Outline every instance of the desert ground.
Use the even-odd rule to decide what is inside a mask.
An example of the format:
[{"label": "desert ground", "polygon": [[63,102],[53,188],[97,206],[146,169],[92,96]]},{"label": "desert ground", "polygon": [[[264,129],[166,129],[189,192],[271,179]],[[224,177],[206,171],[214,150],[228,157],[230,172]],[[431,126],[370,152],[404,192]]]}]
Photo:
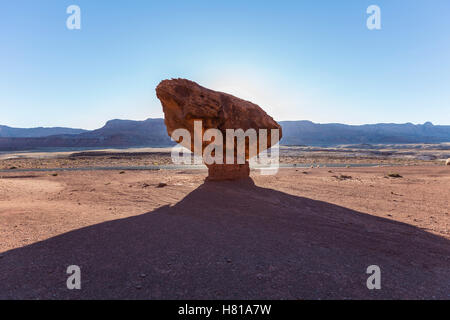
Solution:
[{"label": "desert ground", "polygon": [[[351,165],[369,164],[374,165],[443,165],[450,156],[450,142],[440,144],[377,145],[345,145],[333,147],[287,146],[279,147],[279,163],[284,166]],[[56,168],[60,169],[83,168],[103,168],[138,167],[159,168],[173,165],[171,154],[171,148],[129,148],[127,149],[111,149],[68,151],[47,151],[7,152],[0,153],[0,170],[51,169]]]},{"label": "desert ground", "polygon": [[[450,299],[450,168],[437,163],[410,165],[329,168],[283,168],[275,175],[263,176],[253,169],[250,180],[230,182],[205,182],[206,170],[124,170],[48,171],[4,170],[0,175],[0,299],[335,299]],[[66,269],[70,265],[81,266],[82,290],[68,290]],[[381,270],[381,290],[368,290],[366,268],[377,264]]]}]

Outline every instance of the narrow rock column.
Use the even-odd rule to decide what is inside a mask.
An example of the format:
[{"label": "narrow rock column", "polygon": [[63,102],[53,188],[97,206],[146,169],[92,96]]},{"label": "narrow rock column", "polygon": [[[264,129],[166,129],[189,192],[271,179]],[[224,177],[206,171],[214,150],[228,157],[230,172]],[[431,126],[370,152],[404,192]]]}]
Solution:
[{"label": "narrow rock column", "polygon": [[247,162],[244,164],[219,164],[207,165],[208,169],[208,176],[207,180],[212,181],[228,180],[232,180],[245,179],[249,177],[250,171],[249,163]]}]

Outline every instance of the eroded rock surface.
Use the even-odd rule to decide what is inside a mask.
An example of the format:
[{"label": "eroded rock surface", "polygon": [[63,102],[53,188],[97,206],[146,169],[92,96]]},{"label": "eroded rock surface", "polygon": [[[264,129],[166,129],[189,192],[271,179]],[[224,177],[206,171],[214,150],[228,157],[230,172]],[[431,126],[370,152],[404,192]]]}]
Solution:
[{"label": "eroded rock surface", "polygon": [[[279,129],[279,140],[282,136],[281,126],[268,115],[265,111],[255,104],[225,93],[214,91],[203,87],[192,81],[185,79],[163,80],[156,88],[157,96],[161,101],[165,117],[165,122],[169,136],[177,129],[187,129],[191,135],[191,141],[176,141],[194,152],[194,121],[202,120],[202,134],[209,129],[218,129],[223,133],[225,149],[226,147],[226,129],[241,129],[245,131],[249,129],[255,129],[259,139],[260,134],[259,129],[267,129],[267,145],[255,145],[258,153],[276,144],[280,140],[272,141],[270,129]],[[247,139],[245,149],[245,164],[225,164],[217,164],[207,165],[209,169],[209,180],[230,180],[249,177],[249,165],[248,165],[250,145]],[[203,141],[201,153],[202,152],[211,141]]]}]

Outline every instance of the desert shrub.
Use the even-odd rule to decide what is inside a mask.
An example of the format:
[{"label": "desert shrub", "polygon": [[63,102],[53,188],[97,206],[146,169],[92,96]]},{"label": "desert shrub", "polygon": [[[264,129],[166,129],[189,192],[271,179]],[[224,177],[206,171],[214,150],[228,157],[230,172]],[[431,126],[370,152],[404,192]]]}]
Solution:
[{"label": "desert shrub", "polygon": [[387,176],[391,178],[403,178],[400,174],[396,173],[389,173]]}]

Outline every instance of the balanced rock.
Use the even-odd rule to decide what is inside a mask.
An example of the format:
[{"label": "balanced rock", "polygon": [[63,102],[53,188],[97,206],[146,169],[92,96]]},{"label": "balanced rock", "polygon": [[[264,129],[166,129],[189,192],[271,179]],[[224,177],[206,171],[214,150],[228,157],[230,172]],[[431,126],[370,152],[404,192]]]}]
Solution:
[{"label": "balanced rock", "polygon": [[[268,115],[258,105],[225,93],[214,91],[203,87],[192,81],[185,79],[173,79],[171,80],[164,80],[156,87],[156,94],[162,104],[168,134],[172,137],[173,132],[178,129],[187,129],[191,135],[191,141],[176,141],[193,152],[199,152],[194,147],[194,123],[201,120],[201,136],[207,129],[217,129],[223,134],[224,148],[230,148],[226,144],[226,130],[230,129],[246,131],[250,129],[255,129],[259,141],[261,128],[267,130],[267,140],[266,144],[257,143],[251,146],[250,138],[245,140],[245,163],[240,164],[236,161],[232,164],[227,164],[225,160],[220,164],[207,164],[209,171],[208,180],[231,180],[249,177],[249,157],[255,155],[249,152],[251,147],[256,147],[257,154],[277,144],[282,135],[281,126]],[[277,140],[272,142],[271,130],[277,129],[279,134]],[[205,149],[212,141],[202,141],[201,149],[202,155]],[[237,144],[233,144],[235,156],[237,153]]]}]

